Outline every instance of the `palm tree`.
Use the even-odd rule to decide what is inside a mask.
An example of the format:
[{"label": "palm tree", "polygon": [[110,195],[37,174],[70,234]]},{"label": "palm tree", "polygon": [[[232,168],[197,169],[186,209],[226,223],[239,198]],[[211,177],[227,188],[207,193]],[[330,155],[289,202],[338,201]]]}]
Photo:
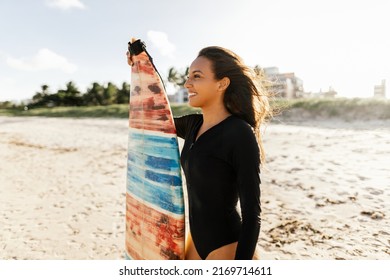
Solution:
[{"label": "palm tree", "polygon": [[117,104],[124,104],[129,103],[130,88],[130,84],[123,82],[122,85],[121,90],[120,88],[117,92],[116,101]]},{"label": "palm tree", "polygon": [[34,96],[33,95],[32,99],[34,103],[38,103],[42,101],[45,97],[46,96],[49,94],[48,90],[49,86],[45,84],[41,86],[41,92],[36,92]]},{"label": "palm tree", "polygon": [[59,90],[58,93],[59,97],[61,101],[61,105],[70,106],[78,106],[82,105],[82,98],[80,92],[74,83],[74,82],[71,81],[66,84],[66,89],[64,90]]},{"label": "palm tree", "polygon": [[116,100],[118,89],[113,83],[110,82],[106,85],[108,86],[104,88],[103,97],[103,105],[110,105],[116,103]]},{"label": "palm tree", "polygon": [[86,94],[83,96],[85,105],[103,105],[103,99],[104,91],[104,87],[99,84],[100,83],[94,82],[91,88],[88,88]]},{"label": "palm tree", "polygon": [[169,70],[168,77],[168,81],[177,85],[181,87],[184,87],[189,71],[189,67],[187,67],[184,73],[177,72],[179,71],[173,67],[172,66]]}]

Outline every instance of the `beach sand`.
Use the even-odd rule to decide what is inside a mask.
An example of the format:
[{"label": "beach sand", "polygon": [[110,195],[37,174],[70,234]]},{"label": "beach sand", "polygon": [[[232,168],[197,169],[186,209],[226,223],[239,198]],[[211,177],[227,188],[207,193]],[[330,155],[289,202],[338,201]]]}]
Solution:
[{"label": "beach sand", "polygon": [[[127,119],[84,119],[24,117],[0,117],[0,259],[124,259],[125,203],[127,143]],[[337,120],[317,120],[316,122],[274,123],[268,125],[264,137],[268,161],[262,173],[262,226],[259,241],[262,259],[390,259],[390,123],[382,121],[360,122],[345,122]]]}]

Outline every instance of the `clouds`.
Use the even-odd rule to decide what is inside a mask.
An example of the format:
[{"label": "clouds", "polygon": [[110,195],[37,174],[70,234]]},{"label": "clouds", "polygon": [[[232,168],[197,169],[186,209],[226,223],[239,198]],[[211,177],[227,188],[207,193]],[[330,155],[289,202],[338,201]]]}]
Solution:
[{"label": "clouds", "polygon": [[166,33],[157,31],[155,31],[151,30],[147,32],[148,39],[152,42],[153,46],[157,48],[163,56],[173,57],[173,55],[176,49],[176,46],[170,42]]},{"label": "clouds", "polygon": [[15,69],[26,71],[34,71],[55,70],[59,70],[69,74],[73,73],[77,70],[77,66],[71,63],[64,57],[46,48],[44,48],[39,50],[37,54],[32,57],[26,58],[25,57],[19,58],[14,58],[10,56],[7,57],[6,60],[7,65]]},{"label": "clouds", "polygon": [[85,9],[85,5],[79,0],[46,0],[46,4],[50,7],[57,8],[64,10],[69,10],[73,8],[80,9]]}]

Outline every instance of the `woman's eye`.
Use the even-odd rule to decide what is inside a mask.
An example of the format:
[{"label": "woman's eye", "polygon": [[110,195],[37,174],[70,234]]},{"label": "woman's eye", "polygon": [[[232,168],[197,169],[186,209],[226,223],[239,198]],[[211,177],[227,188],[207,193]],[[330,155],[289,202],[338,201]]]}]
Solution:
[{"label": "woman's eye", "polygon": [[198,74],[195,74],[191,76],[190,75],[186,76],[187,81],[188,80],[193,79],[198,79],[202,77]]}]

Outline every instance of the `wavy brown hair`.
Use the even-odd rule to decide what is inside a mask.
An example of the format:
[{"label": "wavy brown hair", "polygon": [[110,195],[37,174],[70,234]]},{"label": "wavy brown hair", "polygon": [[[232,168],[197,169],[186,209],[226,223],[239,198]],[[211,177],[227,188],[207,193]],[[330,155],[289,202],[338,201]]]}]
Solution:
[{"label": "wavy brown hair", "polygon": [[232,114],[244,120],[253,128],[260,150],[261,163],[265,163],[265,154],[260,130],[260,126],[273,116],[269,101],[270,95],[264,85],[263,76],[256,72],[251,68],[245,65],[242,59],[232,51],[221,47],[211,46],[203,49],[199,52],[198,57],[202,56],[210,60],[212,64],[212,69],[217,80],[227,77],[230,79],[230,83],[225,93],[223,102],[227,110]]}]

